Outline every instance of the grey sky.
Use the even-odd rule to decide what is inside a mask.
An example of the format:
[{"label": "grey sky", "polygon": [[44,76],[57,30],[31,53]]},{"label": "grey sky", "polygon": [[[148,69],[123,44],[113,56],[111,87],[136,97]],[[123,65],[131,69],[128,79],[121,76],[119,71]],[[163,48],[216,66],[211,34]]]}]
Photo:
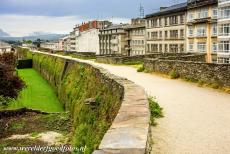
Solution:
[{"label": "grey sky", "polygon": [[[186,0],[0,0],[0,28],[6,31],[12,35],[16,35],[19,36],[28,34],[34,31],[43,31],[60,33],[64,33],[71,30],[71,29],[75,24],[79,23],[83,20],[98,19],[109,19],[113,18],[115,21],[119,22],[119,20],[125,21],[131,18],[136,17],[140,14],[138,11],[140,3],[144,6],[145,14],[151,13],[157,11],[160,6],[168,6],[173,4],[173,2],[183,2]],[[17,30],[14,26],[18,26]],[[40,23],[40,25],[37,24]]]}]

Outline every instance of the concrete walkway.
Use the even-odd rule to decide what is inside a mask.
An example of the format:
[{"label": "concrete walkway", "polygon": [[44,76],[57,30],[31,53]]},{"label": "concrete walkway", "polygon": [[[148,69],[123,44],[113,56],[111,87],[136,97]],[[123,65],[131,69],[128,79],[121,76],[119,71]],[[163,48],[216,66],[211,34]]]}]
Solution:
[{"label": "concrete walkway", "polygon": [[212,89],[198,87],[193,84],[178,80],[173,80],[145,73],[138,73],[134,68],[126,66],[117,66],[104,64],[100,64],[90,61],[82,60],[83,62],[87,62],[104,68],[115,75],[126,78],[143,87],[150,96],[156,97],[159,103],[164,109],[164,118],[158,120],[158,126],[152,128],[154,145],[152,153],[155,154],[230,154],[230,94],[222,93]]}]

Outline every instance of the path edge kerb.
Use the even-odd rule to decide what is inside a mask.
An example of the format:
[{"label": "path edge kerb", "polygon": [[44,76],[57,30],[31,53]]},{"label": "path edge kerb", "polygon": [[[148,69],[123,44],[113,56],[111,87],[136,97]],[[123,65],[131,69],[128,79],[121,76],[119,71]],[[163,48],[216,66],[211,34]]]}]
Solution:
[{"label": "path edge kerb", "polygon": [[121,77],[115,76],[117,75],[112,74],[103,68],[79,59],[59,55],[40,52],[36,52],[48,55],[57,57],[91,66],[98,70],[106,77],[113,80],[119,84],[124,87],[124,96],[122,101],[121,106],[111,126],[104,136],[99,146],[99,149],[94,151],[93,154],[146,154],[149,150],[149,145],[150,125],[149,120],[150,122],[150,112],[149,108],[148,97],[144,89],[133,82]]}]

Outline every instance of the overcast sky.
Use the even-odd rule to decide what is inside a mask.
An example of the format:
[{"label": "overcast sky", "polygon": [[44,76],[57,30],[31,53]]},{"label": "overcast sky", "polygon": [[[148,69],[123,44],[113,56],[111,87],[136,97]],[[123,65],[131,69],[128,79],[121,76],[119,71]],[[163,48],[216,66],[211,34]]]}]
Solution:
[{"label": "overcast sky", "polygon": [[81,23],[81,22],[93,19],[109,19],[113,21],[118,23],[123,22],[128,22],[131,18],[139,16],[139,6],[141,2],[144,7],[146,14],[158,11],[160,6],[168,6],[178,2],[183,2],[186,0],[0,0],[0,29],[2,29],[8,33],[12,36],[24,36],[32,33],[36,31],[48,32],[53,33],[68,33],[73,28],[75,24]]}]

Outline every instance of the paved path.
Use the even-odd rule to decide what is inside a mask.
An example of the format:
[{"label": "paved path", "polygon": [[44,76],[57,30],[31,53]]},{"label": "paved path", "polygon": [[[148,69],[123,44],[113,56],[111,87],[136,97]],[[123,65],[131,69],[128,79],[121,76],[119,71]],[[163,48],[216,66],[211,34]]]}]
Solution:
[{"label": "paved path", "polygon": [[230,153],[230,95],[206,88],[200,88],[193,84],[178,80],[173,80],[145,73],[137,73],[136,69],[126,66],[117,66],[104,64],[100,64],[90,61],[86,61],[102,67],[114,74],[128,79],[143,87],[150,96],[155,96],[159,103],[164,109],[164,118],[158,120],[158,126],[153,128],[152,127],[154,145],[152,153],[155,154],[226,154]]}]

